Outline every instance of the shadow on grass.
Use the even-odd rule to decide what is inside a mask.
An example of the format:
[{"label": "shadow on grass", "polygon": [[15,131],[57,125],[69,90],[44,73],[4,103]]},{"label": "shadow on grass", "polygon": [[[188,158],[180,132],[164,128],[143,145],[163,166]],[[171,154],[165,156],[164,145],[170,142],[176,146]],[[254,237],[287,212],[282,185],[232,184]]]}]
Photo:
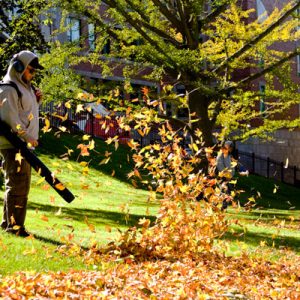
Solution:
[{"label": "shadow on grass", "polygon": [[263,209],[265,210],[259,211],[261,210],[255,210],[244,212],[234,213],[229,214],[234,218],[242,219],[251,221],[252,220],[258,221],[263,221],[268,224],[274,224],[280,220],[281,221],[285,220],[287,223],[291,222],[295,224],[300,222],[300,218],[294,217],[299,214],[299,211],[289,210],[270,210],[270,211]]},{"label": "shadow on grass", "polygon": [[[98,209],[97,210],[87,209],[73,208],[63,207],[60,218],[67,218],[71,220],[80,222],[84,224],[86,217],[90,221],[96,225],[103,225],[112,224],[116,226],[124,226],[129,227],[136,226],[140,219],[144,218],[148,219],[152,222],[155,222],[155,217],[146,215],[140,215],[128,213],[109,211]],[[57,211],[57,207],[52,206],[38,203],[30,202],[28,205],[28,209],[55,213]]]},{"label": "shadow on grass", "polygon": [[253,245],[254,246],[260,246],[260,242],[265,242],[267,246],[272,247],[273,244],[275,249],[278,249],[282,247],[285,247],[298,253],[300,253],[300,238],[289,236],[284,236],[278,235],[274,236],[273,234],[262,233],[252,232],[247,232],[243,235],[242,236],[243,230],[241,229],[235,229],[235,234],[228,232],[221,238],[224,239],[228,241],[238,241]]},{"label": "shadow on grass", "polygon": [[277,181],[260,176],[256,175],[251,175],[247,177],[243,176],[238,177],[237,189],[245,191],[240,194],[241,203],[246,203],[250,197],[258,198],[256,201],[256,205],[270,209],[277,209],[288,210],[292,207],[297,210],[300,210],[300,188],[295,187],[291,185],[282,183]]},{"label": "shadow on grass", "polygon": [[[41,134],[40,143],[40,147],[35,151],[39,154],[44,154],[50,157],[55,157],[59,158],[67,152],[67,149],[71,149],[75,152],[68,158],[72,161],[76,161],[80,157],[80,161],[85,161],[89,162],[89,166],[110,176],[115,169],[115,173],[114,177],[121,181],[128,183],[127,175],[133,168],[133,163],[130,158],[130,147],[121,144],[117,150],[115,150],[114,145],[109,145],[99,138],[94,138],[95,144],[95,149],[100,149],[100,152],[96,152],[91,151],[90,156],[84,157],[80,156],[80,151],[77,149],[77,145],[82,142],[82,134],[71,134],[63,133],[55,136],[51,133],[47,133],[45,134]],[[106,158],[105,151],[112,153],[109,162],[105,164],[100,164],[101,161]]]},{"label": "shadow on grass", "polygon": [[34,238],[45,243],[52,244],[56,246],[62,246],[66,244],[64,243],[54,239],[48,238],[45,237],[37,234],[34,234]]}]

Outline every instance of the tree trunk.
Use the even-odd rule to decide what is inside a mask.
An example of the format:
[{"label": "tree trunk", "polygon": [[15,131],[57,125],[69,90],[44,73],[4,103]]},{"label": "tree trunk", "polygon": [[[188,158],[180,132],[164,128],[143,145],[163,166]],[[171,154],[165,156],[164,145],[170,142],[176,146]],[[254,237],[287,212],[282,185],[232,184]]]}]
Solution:
[{"label": "tree trunk", "polygon": [[207,96],[197,90],[193,90],[189,95],[189,106],[190,114],[192,115],[191,120],[197,119],[197,121],[191,123],[193,131],[199,128],[202,133],[203,141],[205,146],[211,146],[214,144],[213,135],[213,122],[209,119],[208,112],[209,101]]}]

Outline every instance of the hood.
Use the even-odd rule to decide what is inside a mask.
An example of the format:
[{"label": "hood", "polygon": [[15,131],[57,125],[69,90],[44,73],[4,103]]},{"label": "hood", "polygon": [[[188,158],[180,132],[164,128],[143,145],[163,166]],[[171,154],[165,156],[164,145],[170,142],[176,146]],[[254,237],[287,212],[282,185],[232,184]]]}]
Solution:
[{"label": "hood", "polygon": [[[22,51],[17,54],[15,54],[13,58],[10,62],[7,73],[6,74],[3,79],[3,81],[17,81],[23,84],[24,85],[25,84],[22,79],[22,76],[24,72],[27,67],[33,60],[38,61],[38,59],[37,55],[30,51],[26,50]],[[21,72],[17,72],[13,66],[13,64],[15,61],[15,59],[17,59],[21,61],[21,62],[24,66],[24,70]]]}]

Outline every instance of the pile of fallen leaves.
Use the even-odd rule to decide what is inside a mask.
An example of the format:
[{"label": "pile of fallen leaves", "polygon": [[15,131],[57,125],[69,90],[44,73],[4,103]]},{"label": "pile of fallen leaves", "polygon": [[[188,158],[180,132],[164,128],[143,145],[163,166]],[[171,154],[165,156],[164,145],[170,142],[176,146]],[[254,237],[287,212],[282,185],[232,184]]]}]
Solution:
[{"label": "pile of fallen leaves", "polygon": [[299,267],[300,259],[295,257],[293,262],[290,260],[273,263],[260,259],[252,259],[245,255],[239,258],[227,257],[212,252],[199,255],[197,260],[188,258],[176,259],[147,260],[136,262],[132,256],[120,260],[115,257],[104,255],[103,260],[112,262],[100,271],[71,271],[67,273],[59,272],[55,273],[51,272],[42,274],[21,272],[7,277],[0,278],[0,295],[2,299],[144,299],[300,299],[300,271]]},{"label": "pile of fallen leaves", "polygon": [[184,255],[194,256],[195,254],[211,250],[214,240],[222,236],[228,229],[229,223],[221,209],[222,202],[226,196],[216,178],[208,175],[199,167],[203,161],[204,149],[200,147],[201,143],[201,132],[197,133],[199,140],[192,144],[195,154],[187,155],[183,146],[183,137],[167,123],[159,128],[161,140],[139,149],[137,144],[132,144],[132,148],[136,151],[133,157],[136,168],[129,176],[135,178],[142,179],[139,170],[151,177],[155,196],[160,193],[160,208],[154,225],[147,219],[140,220],[141,230],[134,228],[124,234],[119,244],[119,249],[123,256],[134,254],[163,258],[173,257],[180,257]]}]

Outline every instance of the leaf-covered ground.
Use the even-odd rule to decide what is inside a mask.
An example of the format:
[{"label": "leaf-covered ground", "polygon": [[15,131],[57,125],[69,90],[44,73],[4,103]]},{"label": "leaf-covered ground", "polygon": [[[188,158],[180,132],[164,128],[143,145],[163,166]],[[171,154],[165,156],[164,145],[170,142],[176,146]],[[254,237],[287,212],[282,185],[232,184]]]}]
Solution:
[{"label": "leaf-covered ground", "polygon": [[102,261],[104,267],[99,271],[81,271],[38,273],[30,273],[20,272],[8,277],[0,278],[0,295],[2,299],[293,299],[300,299],[300,257],[290,257],[286,260],[273,263],[264,260],[250,259],[247,255],[237,258],[227,257],[211,252],[207,254],[200,254],[197,259],[182,258],[181,260],[157,259],[135,261],[134,257],[118,259],[105,255],[98,257],[98,261]]},{"label": "leaf-covered ground", "polygon": [[[139,231],[134,226],[122,235],[117,244],[110,243],[101,251],[95,247],[90,249],[81,244],[70,244],[74,236],[73,232],[75,225],[85,235],[84,227],[88,227],[90,232],[94,232],[96,227],[90,219],[98,215],[99,220],[94,220],[97,225],[104,224],[110,229],[107,222],[129,215],[126,210],[126,201],[123,202],[122,214],[118,214],[111,207],[112,198],[115,205],[120,204],[117,200],[121,194],[128,198],[123,186],[110,185],[106,179],[101,184],[109,187],[109,191],[102,189],[100,194],[98,182],[94,183],[97,187],[88,189],[94,193],[89,197],[83,194],[84,201],[76,207],[54,209],[43,201],[31,204],[37,215],[40,208],[45,210],[40,219],[49,224],[50,216],[53,220],[53,227],[47,227],[55,232],[59,217],[72,217],[77,223],[68,226],[72,231],[63,241],[55,244],[59,246],[55,250],[55,259],[75,258],[86,266],[93,267],[93,272],[88,269],[53,272],[42,271],[18,272],[5,276],[0,276],[0,299],[260,299],[300,299],[300,257],[293,252],[289,252],[286,244],[284,249],[280,261],[268,261],[265,251],[253,258],[246,253],[239,256],[230,256],[222,246],[215,253],[214,239],[226,232],[230,223],[238,225],[230,216],[230,222],[215,204],[222,203],[223,199],[220,195],[220,189],[215,185],[215,181],[201,174],[190,176],[189,165],[183,167],[186,162],[181,159],[181,153],[178,149],[177,156],[173,156],[173,148],[167,146],[163,154],[167,156],[162,162],[168,161],[164,171],[176,184],[170,184],[170,180],[158,186],[164,194],[163,201],[154,226],[150,226],[151,222],[137,208],[136,215],[139,219]],[[278,217],[271,220],[273,226],[278,226],[278,230],[287,226],[296,231],[298,227],[298,218],[291,216],[290,222],[286,222]],[[206,198],[212,201],[193,201],[196,191],[204,191]],[[262,234],[262,244],[269,242],[275,245],[280,238],[279,231],[266,241]],[[259,211],[253,226],[268,224],[267,220],[263,219],[262,211]],[[21,258],[25,259],[31,255],[40,254],[32,245],[32,250],[23,251]],[[99,175],[90,170],[84,174],[99,180]],[[53,259],[52,248],[46,247],[48,260]],[[109,206],[110,218],[104,219],[103,214]],[[139,201],[136,206],[141,209],[146,207]],[[71,175],[78,182],[74,169]],[[21,243],[16,240],[11,242],[13,246]],[[109,192],[106,202],[101,198]],[[120,192],[112,195],[111,190]],[[245,232],[236,231],[239,236]],[[246,214],[242,212],[242,218],[246,218]],[[62,229],[66,224],[60,222]],[[156,164],[152,168],[156,173]],[[54,210],[54,216],[49,213]],[[261,230],[267,231],[267,226]],[[39,270],[33,265],[34,270]]]}]

